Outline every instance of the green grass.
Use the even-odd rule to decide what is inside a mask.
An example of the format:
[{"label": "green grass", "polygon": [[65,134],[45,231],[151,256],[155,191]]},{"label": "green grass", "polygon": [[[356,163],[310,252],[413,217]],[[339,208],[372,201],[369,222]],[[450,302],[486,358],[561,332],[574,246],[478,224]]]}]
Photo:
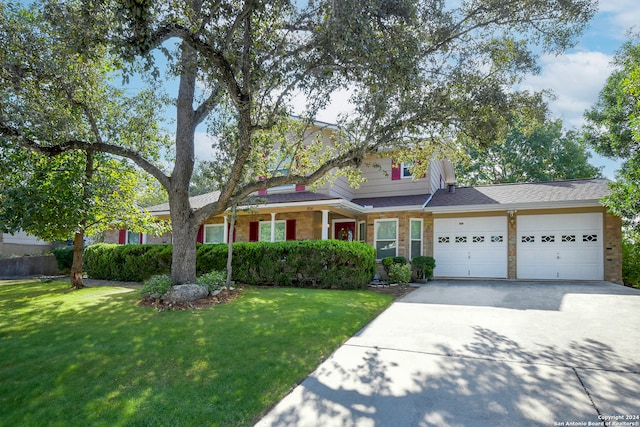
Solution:
[{"label": "green grass", "polygon": [[291,289],[245,289],[237,301],[201,310],[158,312],[151,308],[137,306],[139,293],[125,288],[105,287],[68,291],[68,283],[0,282],[0,426],[213,426],[250,425],[341,344],[391,303],[390,297],[365,291],[338,291]]}]

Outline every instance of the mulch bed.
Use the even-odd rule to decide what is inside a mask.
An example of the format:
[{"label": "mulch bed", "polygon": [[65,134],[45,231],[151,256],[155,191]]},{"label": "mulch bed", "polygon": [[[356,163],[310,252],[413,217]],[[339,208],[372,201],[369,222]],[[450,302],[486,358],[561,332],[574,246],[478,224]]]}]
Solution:
[{"label": "mulch bed", "polygon": [[165,302],[158,299],[150,300],[141,300],[138,305],[140,306],[155,307],[158,311],[173,310],[190,310],[206,308],[210,307],[214,305],[223,304],[231,301],[237,298],[240,294],[240,290],[238,289],[229,290],[223,289],[220,293],[215,296],[211,296],[193,301],[181,303],[175,303]]}]

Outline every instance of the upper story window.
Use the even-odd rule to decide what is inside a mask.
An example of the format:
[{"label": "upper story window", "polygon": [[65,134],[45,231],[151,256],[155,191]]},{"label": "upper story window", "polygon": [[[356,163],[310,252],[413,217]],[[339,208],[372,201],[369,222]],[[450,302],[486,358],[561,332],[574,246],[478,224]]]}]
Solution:
[{"label": "upper story window", "polygon": [[414,163],[411,161],[407,162],[402,162],[401,167],[401,178],[412,178],[413,176],[410,169]]},{"label": "upper story window", "polygon": [[[292,164],[292,160],[291,156],[287,156],[283,158],[279,155],[272,166],[269,170],[269,175],[274,177],[281,176],[287,176],[291,173],[289,168]],[[270,188],[270,191],[289,190],[295,188],[295,184],[286,184],[279,186]]]}]

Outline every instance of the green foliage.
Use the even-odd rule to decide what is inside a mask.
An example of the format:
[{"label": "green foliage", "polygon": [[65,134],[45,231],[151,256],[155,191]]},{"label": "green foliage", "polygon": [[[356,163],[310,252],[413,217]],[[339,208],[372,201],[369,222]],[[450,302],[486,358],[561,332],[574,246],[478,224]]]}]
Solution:
[{"label": "green foliage", "polygon": [[71,269],[73,261],[73,250],[74,250],[73,246],[66,246],[62,247],[59,247],[52,250],[57,262],[58,269],[62,271],[66,271]]},{"label": "green foliage", "polygon": [[395,263],[390,266],[389,271],[389,278],[391,283],[406,284],[411,280],[411,266],[407,264],[401,264]]},{"label": "green foliage", "polygon": [[[153,232],[163,230],[152,216],[135,206],[136,190],[142,178],[142,172],[131,163],[96,149],[96,145],[116,142],[122,146],[144,152],[151,159],[157,158],[164,137],[157,125],[159,114],[158,104],[148,89],[129,95],[112,84],[113,61],[102,47],[95,46],[93,52],[83,52],[68,40],[68,31],[47,21],[51,16],[38,9],[35,4],[25,7],[13,3],[3,4],[0,11],[0,96],[2,100],[0,166],[0,229],[21,230],[46,240],[64,240],[78,233],[90,236],[125,223],[127,228]],[[83,141],[85,145],[74,150],[57,149],[72,141]],[[47,11],[55,15],[54,8]]]},{"label": "green foliage", "polygon": [[640,243],[626,239],[623,241],[622,254],[622,271],[623,281],[626,286],[640,288]]},{"label": "green foliage", "polygon": [[143,282],[143,286],[140,292],[143,298],[153,297],[158,298],[162,296],[167,293],[170,288],[172,284],[172,278],[168,275],[156,275],[151,277]]},{"label": "green foliage", "polygon": [[557,120],[552,122],[536,123],[519,123],[510,129],[505,138],[487,147],[480,147],[475,144],[470,144],[467,149],[468,161],[456,164],[456,176],[462,185],[476,185],[523,182],[539,182],[581,178],[596,178],[602,176],[600,169],[588,163],[590,155],[585,145],[574,131],[565,132],[562,128],[562,120]]},{"label": "green foliage", "polygon": [[85,270],[89,278],[123,281],[143,281],[155,275],[169,274],[171,270],[172,247],[168,245],[126,245],[104,244],[96,244],[85,248]]},{"label": "green foliage", "polygon": [[614,60],[615,69],[608,79],[594,108],[584,114],[587,121],[584,131],[585,140],[594,147],[597,152],[608,157],[625,160],[617,175],[617,182],[611,185],[612,194],[604,199],[604,203],[612,212],[621,217],[629,228],[640,231],[640,222],[637,217],[640,210],[640,35],[635,35],[632,39],[623,45]]},{"label": "green foliage", "polygon": [[386,273],[390,275],[390,268],[395,264],[399,264],[403,265],[408,263],[407,262],[406,257],[400,256],[397,256],[393,257],[386,257],[381,260],[381,262]]},{"label": "green foliage", "polygon": [[436,264],[435,259],[429,256],[417,256],[412,259],[412,265],[416,272],[417,279],[424,279],[431,280],[433,277],[433,272],[435,268]]},{"label": "green foliage", "polygon": [[223,288],[226,282],[226,271],[211,271],[211,272],[203,274],[197,277],[196,284],[206,286],[209,292]]},{"label": "green foliage", "polygon": [[[263,242],[233,243],[233,280],[253,285],[290,286],[297,287],[359,289],[367,286],[375,273],[375,249],[368,245],[358,242],[330,241],[295,241],[271,243]],[[141,281],[157,274],[167,274],[170,270],[172,247],[168,245],[121,245],[97,244],[88,247],[85,251],[86,273],[92,278],[132,281]],[[200,274],[226,270],[227,244],[199,245],[197,249],[197,269]]]}]

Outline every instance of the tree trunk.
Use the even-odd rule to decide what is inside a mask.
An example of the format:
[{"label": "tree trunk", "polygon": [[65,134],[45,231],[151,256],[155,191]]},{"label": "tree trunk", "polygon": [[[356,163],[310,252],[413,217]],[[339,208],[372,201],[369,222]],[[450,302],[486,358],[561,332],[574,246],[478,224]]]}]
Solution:
[{"label": "tree trunk", "polygon": [[80,231],[75,233],[74,240],[74,244],[73,259],[70,275],[71,289],[80,289],[84,287],[83,280],[83,261],[84,239],[84,231]]},{"label": "tree trunk", "polygon": [[195,161],[194,144],[196,122],[193,106],[196,83],[196,72],[197,57],[193,49],[183,42],[181,49],[181,58],[182,72],[180,79],[177,103],[176,144],[176,154],[175,165],[170,180],[170,186],[168,190],[173,240],[173,249],[171,274],[174,284],[194,283],[196,278],[196,241],[199,224],[195,223],[189,200],[189,185],[192,175]]},{"label": "tree trunk", "polygon": [[236,208],[235,204],[232,208],[230,225],[228,233],[228,246],[227,271],[227,276],[225,285],[227,290],[229,290],[231,285],[232,277],[232,267],[233,245],[233,238],[235,226],[236,214]]},{"label": "tree trunk", "polygon": [[196,275],[196,245],[198,226],[193,224],[189,214],[191,210],[187,207],[182,210],[171,206],[172,218],[172,243],[173,249],[171,275],[174,284],[195,283]]}]

